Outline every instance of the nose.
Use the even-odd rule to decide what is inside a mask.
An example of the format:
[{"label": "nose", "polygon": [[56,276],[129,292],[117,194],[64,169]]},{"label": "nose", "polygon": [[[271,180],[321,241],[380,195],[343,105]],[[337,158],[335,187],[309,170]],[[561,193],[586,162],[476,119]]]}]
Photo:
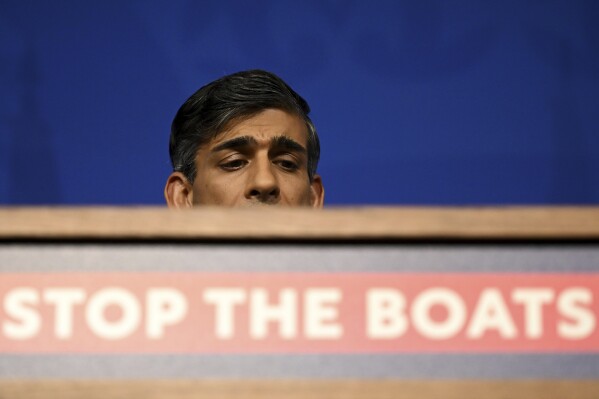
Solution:
[{"label": "nose", "polygon": [[249,175],[245,193],[245,197],[250,200],[270,204],[277,203],[280,197],[280,188],[276,177],[272,170],[272,166],[269,160],[255,160],[254,165]]}]

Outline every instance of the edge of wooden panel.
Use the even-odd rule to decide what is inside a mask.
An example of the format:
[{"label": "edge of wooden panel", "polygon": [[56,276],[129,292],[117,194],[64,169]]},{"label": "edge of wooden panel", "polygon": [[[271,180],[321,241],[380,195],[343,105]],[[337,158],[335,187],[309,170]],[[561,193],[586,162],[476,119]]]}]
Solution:
[{"label": "edge of wooden panel", "polygon": [[124,398],[164,399],[211,398],[229,399],[290,398],[302,399],[306,398],[367,399],[373,398],[422,399],[445,398],[450,399],[479,398],[494,399],[545,398],[594,399],[599,391],[599,380],[593,380],[171,380],[133,381],[111,380],[96,381],[84,380],[26,380],[14,381],[0,380],[0,397],[7,399],[18,398],[36,399],[71,398],[103,399]]},{"label": "edge of wooden panel", "polygon": [[387,207],[327,208],[321,211],[302,208],[250,209],[203,208],[180,211],[149,207],[0,207],[0,239],[42,238],[49,239],[81,238],[114,239],[377,239],[599,239],[599,207]]}]

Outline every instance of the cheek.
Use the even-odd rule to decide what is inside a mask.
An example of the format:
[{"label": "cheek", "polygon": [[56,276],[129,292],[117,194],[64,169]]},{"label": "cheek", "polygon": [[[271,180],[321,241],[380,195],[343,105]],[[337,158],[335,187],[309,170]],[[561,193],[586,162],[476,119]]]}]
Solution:
[{"label": "cheek", "polygon": [[311,201],[311,194],[310,185],[302,179],[287,179],[281,183],[281,194],[286,203],[293,205],[310,205]]},{"label": "cheek", "polygon": [[205,179],[207,183],[198,185],[194,190],[194,198],[198,204],[231,206],[235,205],[243,195],[242,185],[237,181],[229,176],[220,176]]}]

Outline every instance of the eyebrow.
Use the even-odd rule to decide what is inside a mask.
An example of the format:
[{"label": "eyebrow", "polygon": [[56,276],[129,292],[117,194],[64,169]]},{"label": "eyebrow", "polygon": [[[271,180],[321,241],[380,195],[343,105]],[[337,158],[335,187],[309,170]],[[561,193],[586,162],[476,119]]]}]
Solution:
[{"label": "eyebrow", "polygon": [[251,136],[240,136],[224,142],[218,145],[211,150],[212,153],[216,152],[229,149],[233,149],[247,147],[253,145],[258,145],[257,141]]},{"label": "eyebrow", "polygon": [[[240,136],[224,142],[218,145],[211,150],[212,153],[230,149],[235,149],[247,147],[254,145],[259,145],[256,139],[250,136]],[[291,138],[284,136],[277,136],[271,139],[270,144],[270,149],[283,149],[303,153],[307,153],[307,150],[300,144]]]},{"label": "eyebrow", "polygon": [[286,136],[276,136],[271,141],[271,148],[284,149],[301,153],[307,153],[307,150],[300,144],[294,140]]}]

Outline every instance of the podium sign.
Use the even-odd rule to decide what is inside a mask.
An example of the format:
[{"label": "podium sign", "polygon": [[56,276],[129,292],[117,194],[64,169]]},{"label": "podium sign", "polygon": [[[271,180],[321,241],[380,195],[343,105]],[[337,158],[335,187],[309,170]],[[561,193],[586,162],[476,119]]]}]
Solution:
[{"label": "podium sign", "polygon": [[18,209],[0,210],[4,222],[0,234],[0,396],[54,392],[59,397],[66,391],[88,396],[99,390],[142,397],[148,389],[171,398],[199,392],[211,397],[252,397],[290,396],[313,397],[347,390],[345,397],[414,397],[499,397],[509,389],[511,398],[565,394],[569,397],[590,397],[599,387],[599,211],[595,208],[454,209],[422,208],[331,210],[226,211],[214,209],[184,212],[150,209]]}]

